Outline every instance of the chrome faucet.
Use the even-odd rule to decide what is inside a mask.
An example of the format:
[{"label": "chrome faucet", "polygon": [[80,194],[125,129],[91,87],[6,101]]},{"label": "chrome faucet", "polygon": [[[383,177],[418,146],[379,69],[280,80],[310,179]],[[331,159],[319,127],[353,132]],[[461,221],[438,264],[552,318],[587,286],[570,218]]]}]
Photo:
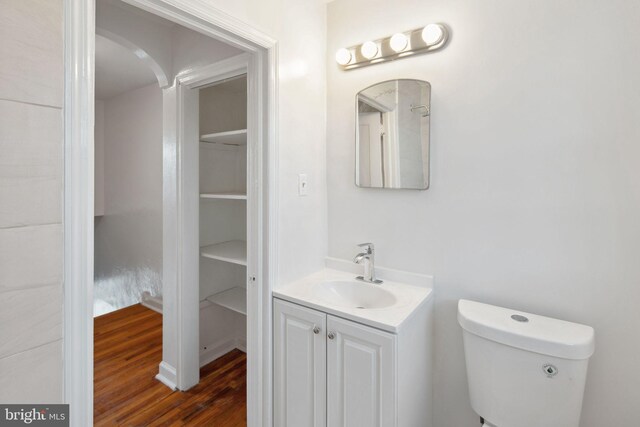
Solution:
[{"label": "chrome faucet", "polygon": [[362,281],[375,284],[380,284],[384,281],[376,279],[375,274],[375,248],[373,243],[362,243],[357,245],[360,247],[365,248],[364,252],[357,254],[354,258],[354,263],[358,264],[363,263],[364,267],[364,276],[357,276],[356,279]]}]

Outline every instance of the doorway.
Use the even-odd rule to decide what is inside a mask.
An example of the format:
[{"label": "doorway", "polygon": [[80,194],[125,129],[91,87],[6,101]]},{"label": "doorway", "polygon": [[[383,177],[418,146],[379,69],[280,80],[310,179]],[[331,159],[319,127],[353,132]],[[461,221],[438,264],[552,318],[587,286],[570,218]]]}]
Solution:
[{"label": "doorway", "polygon": [[[206,20],[159,1],[134,1],[125,7],[140,6],[160,19],[167,20],[202,35],[229,44],[232,48],[244,51],[248,83],[247,140],[247,265],[242,284],[246,285],[247,316],[246,320],[247,360],[247,425],[270,425],[271,360],[270,355],[271,308],[269,302],[275,259],[266,256],[269,247],[273,247],[275,195],[273,157],[267,154],[275,150],[274,95],[276,91],[274,41],[233,21],[209,6]],[[93,43],[95,39],[93,20],[94,2],[66,0],[65,30],[67,42],[65,76],[66,81],[65,126],[65,400],[71,404],[71,417],[78,425],[87,426],[92,424],[92,390],[93,329],[91,323],[93,299],[93,205],[95,192],[93,188],[94,164],[85,160],[93,157],[93,69]],[[181,133],[167,134],[166,123],[180,117],[179,90],[173,68],[166,81],[173,85],[163,88],[163,159],[167,159],[167,150],[181,153]],[[170,291],[176,293],[178,298],[167,300],[166,260],[172,256],[163,251],[163,318],[168,311],[173,313],[178,355],[186,348],[180,340],[185,336],[180,329],[188,326],[188,314],[180,304],[185,302],[177,279]],[[163,234],[167,228],[178,227],[182,217],[173,218],[163,215]],[[177,162],[174,174],[177,186],[184,183],[184,171]],[[186,88],[195,83],[198,77],[183,75],[180,84]],[[163,69],[163,62],[155,59],[154,72],[157,76]],[[171,173],[163,168],[164,183]],[[174,210],[183,209],[179,199]],[[181,367],[179,362],[175,367],[177,376]],[[168,189],[163,184],[163,200]],[[224,73],[219,66],[218,76]],[[234,31],[225,30],[234,26]]]},{"label": "doorway", "polygon": [[94,192],[94,318],[162,295],[162,119],[163,115],[162,90],[151,68],[128,48],[104,36],[96,35],[95,52],[95,75],[94,154],[95,173]]}]

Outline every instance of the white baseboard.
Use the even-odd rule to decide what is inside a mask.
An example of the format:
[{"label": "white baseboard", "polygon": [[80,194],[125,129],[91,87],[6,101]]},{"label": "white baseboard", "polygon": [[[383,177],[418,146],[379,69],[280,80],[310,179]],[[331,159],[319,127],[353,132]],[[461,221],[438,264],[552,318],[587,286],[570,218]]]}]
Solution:
[{"label": "white baseboard", "polygon": [[[205,350],[201,351],[199,357],[201,367],[217,359],[227,353],[235,349],[239,349],[240,351],[247,352],[247,348],[246,338],[238,338],[236,339],[231,339],[218,343],[216,343],[205,346]],[[177,390],[177,376],[175,368],[163,361],[159,366],[159,372],[156,376],[157,381],[158,380],[173,390]],[[156,297],[144,296],[141,302],[142,305],[155,311],[162,313],[162,297]],[[207,301],[200,302],[200,311],[212,305]]]},{"label": "white baseboard", "polygon": [[177,390],[177,376],[175,368],[163,361],[159,364],[159,372],[155,378],[164,384],[168,387],[173,390]]},{"label": "white baseboard", "polygon": [[140,304],[152,310],[162,314],[162,296],[150,296],[149,292],[144,292],[141,299]]},{"label": "white baseboard", "polygon": [[[141,298],[140,303],[142,305],[161,314],[162,314],[162,307],[163,303],[162,300],[162,296],[156,296],[152,297],[148,292],[144,292]],[[199,306],[200,310],[202,310],[213,305],[209,302],[205,300],[199,302]]]},{"label": "white baseboard", "polygon": [[204,366],[212,362],[227,353],[235,349],[238,349],[246,353],[246,339],[232,339],[219,343],[217,343],[205,346],[205,350],[201,351],[200,356],[200,367]]}]

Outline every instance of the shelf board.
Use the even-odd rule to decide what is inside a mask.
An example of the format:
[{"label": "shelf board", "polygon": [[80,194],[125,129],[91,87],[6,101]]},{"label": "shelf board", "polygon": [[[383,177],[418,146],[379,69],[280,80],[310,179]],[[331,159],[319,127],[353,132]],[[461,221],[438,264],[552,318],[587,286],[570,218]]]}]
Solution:
[{"label": "shelf board", "polygon": [[205,299],[212,303],[229,309],[242,314],[247,315],[246,289],[239,287],[232,287],[232,288],[210,296]]},{"label": "shelf board", "polygon": [[201,193],[200,196],[201,199],[223,199],[244,200],[248,199],[246,193],[238,191],[226,191],[228,192],[223,192]]},{"label": "shelf board", "polygon": [[234,240],[201,247],[201,256],[204,257],[241,265],[247,265],[247,258],[246,241]]},{"label": "shelf board", "polygon": [[215,143],[227,145],[240,146],[246,145],[247,139],[247,130],[245,129],[238,130],[208,134],[200,135],[200,142]]}]

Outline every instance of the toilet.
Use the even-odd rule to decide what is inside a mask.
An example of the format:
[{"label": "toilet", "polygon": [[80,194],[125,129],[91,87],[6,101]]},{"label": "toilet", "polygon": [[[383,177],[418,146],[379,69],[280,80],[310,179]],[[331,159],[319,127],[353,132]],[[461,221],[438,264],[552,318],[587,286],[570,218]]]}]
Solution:
[{"label": "toilet", "polygon": [[578,427],[589,360],[594,350],[594,331],[592,327],[467,300],[460,300],[458,306],[458,321],[462,328],[469,390],[472,407],[486,427]]}]

